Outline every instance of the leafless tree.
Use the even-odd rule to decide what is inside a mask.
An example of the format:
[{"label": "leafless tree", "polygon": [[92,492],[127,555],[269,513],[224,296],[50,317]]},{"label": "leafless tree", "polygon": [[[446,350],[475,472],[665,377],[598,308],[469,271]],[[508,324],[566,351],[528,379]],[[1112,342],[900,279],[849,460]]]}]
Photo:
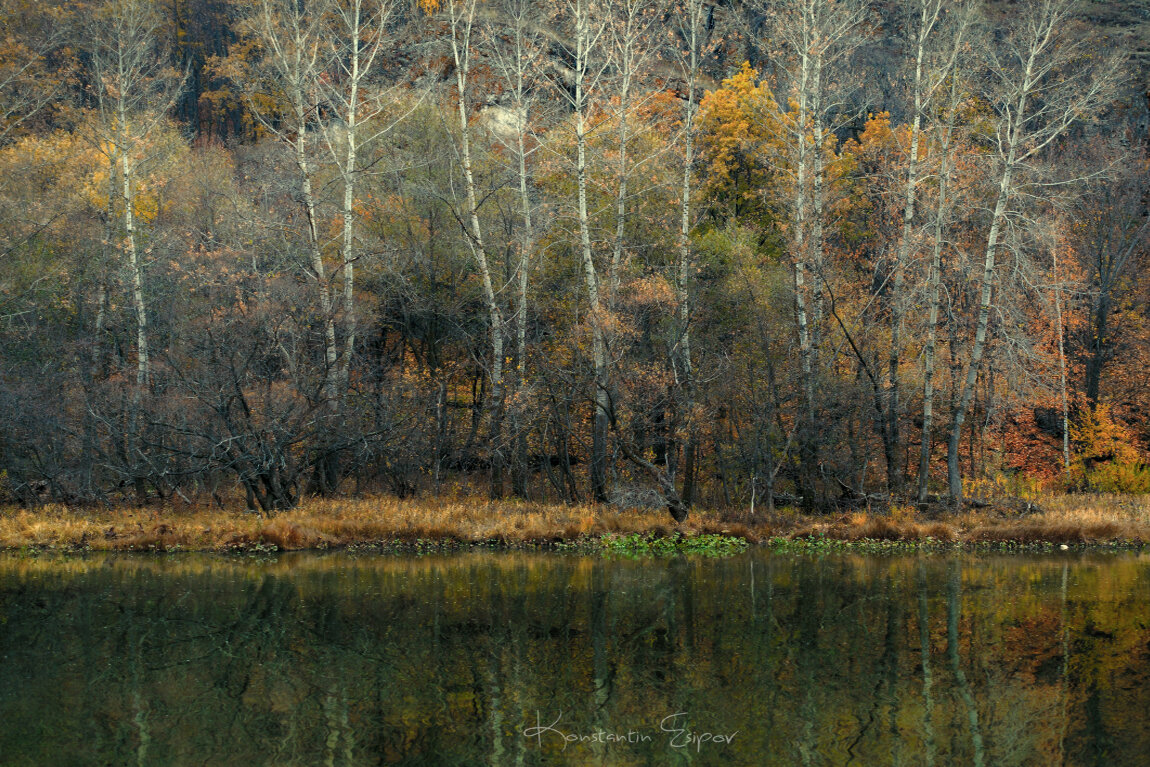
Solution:
[{"label": "leafless tree", "polygon": [[151,364],[149,346],[148,313],[144,282],[144,266],[138,240],[138,222],[136,216],[139,167],[155,155],[148,141],[178,97],[184,78],[167,66],[158,33],[160,21],[155,6],[145,0],[110,0],[95,11],[89,23],[89,41],[94,93],[97,106],[99,139],[108,159],[110,174],[118,179],[118,193],[124,234],[124,250],[137,329],[137,386],[144,387],[148,384]]},{"label": "leafless tree", "polygon": [[381,51],[392,42],[389,26],[394,10],[392,0],[335,0],[323,31],[327,59],[323,62],[326,75],[318,79],[323,99],[334,108],[340,120],[322,122],[321,129],[333,162],[343,182],[339,270],[342,281],[343,348],[340,357],[337,387],[342,398],[350,385],[350,371],[357,337],[358,319],[355,297],[355,267],[361,253],[357,231],[357,193],[363,171],[363,154],[371,152],[375,144],[389,132],[403,115],[388,112],[393,106],[390,90],[376,86],[373,76]]},{"label": "leafless tree", "polygon": [[[815,503],[815,470],[819,460],[814,448],[817,414],[818,353],[823,315],[823,291],[819,283],[827,277],[824,242],[827,177],[827,146],[844,115],[844,71],[850,55],[860,43],[859,28],[868,15],[867,4],[858,0],[777,0],[766,5],[774,18],[773,41],[780,48],[777,69],[780,89],[793,104],[789,119],[780,121],[780,140],[786,151],[779,168],[788,178],[792,188],[784,202],[789,237],[802,384],[805,397],[805,427],[800,443],[803,456],[804,502],[809,508]],[[815,283],[808,286],[808,272],[813,272]]]},{"label": "leafless tree", "polygon": [[489,320],[491,343],[491,358],[489,378],[491,386],[488,402],[492,455],[490,492],[492,497],[501,497],[504,465],[502,446],[501,423],[504,404],[504,384],[503,377],[505,332],[502,311],[496,293],[492,270],[479,215],[479,199],[473,166],[471,139],[471,117],[468,101],[468,94],[476,16],[477,0],[445,0],[445,10],[450,25],[451,45],[455,67],[459,132],[458,154],[464,177],[466,198],[467,241],[478,270]]},{"label": "leafless tree", "polygon": [[675,272],[678,329],[676,375],[678,388],[685,393],[684,404],[687,437],[684,454],[683,502],[689,506],[693,502],[695,480],[697,440],[694,416],[697,395],[691,348],[691,306],[690,295],[693,266],[691,235],[694,225],[692,204],[693,182],[696,173],[695,158],[697,95],[706,40],[706,8],[702,0],[684,0],[676,9],[676,21],[682,44],[677,56],[686,91],[680,140],[682,147],[683,159],[680,189],[680,215]]},{"label": "leafless tree", "polygon": [[[290,151],[294,160],[299,203],[303,213],[308,267],[307,275],[314,284],[323,331],[323,360],[320,393],[330,428],[335,428],[339,413],[337,387],[339,354],[333,289],[325,258],[326,245],[315,187],[318,170],[313,157],[325,102],[321,82],[328,40],[325,27],[332,5],[326,0],[299,3],[294,0],[263,0],[245,9],[240,31],[258,47],[250,60],[238,62],[232,78],[243,88],[251,111],[265,130]],[[314,481],[315,489],[326,495],[335,491],[339,478],[336,452],[320,444],[322,459],[317,462]]]},{"label": "leafless tree", "polygon": [[[185,78],[167,65],[159,32],[160,22],[157,8],[145,0],[111,0],[93,10],[87,24],[86,35],[96,111],[94,142],[109,164],[109,209],[113,208],[111,200],[116,196],[122,230],[122,248],[136,333],[136,378],[118,452],[125,470],[130,474],[139,500],[145,497],[146,456],[141,446],[143,396],[153,380],[149,303],[145,282],[146,254],[140,244],[140,222],[137,217],[138,193],[144,169],[167,149],[151,142],[179,95]],[[96,343],[93,354],[93,370],[99,364],[100,340],[105,320],[106,282],[100,281],[97,298]]]},{"label": "leafless tree", "polygon": [[[532,193],[531,159],[540,146],[533,133],[532,124],[541,91],[546,89],[547,83],[540,75],[545,61],[541,30],[536,20],[540,10],[535,0],[507,0],[501,10],[505,25],[493,29],[485,36],[486,50],[494,61],[510,100],[508,107],[512,120],[512,139],[505,138],[502,132],[496,131],[495,138],[511,155],[518,199],[520,221],[515,270],[515,350],[514,391],[510,394],[508,415],[515,445],[512,467],[513,493],[523,498],[527,493],[527,428],[525,412],[528,379],[527,360],[528,295],[529,277],[534,259],[538,215]],[[511,39],[505,42],[504,35],[509,33]]]},{"label": "leafless tree", "polygon": [[[924,118],[929,119],[937,95],[944,87],[952,73],[964,30],[958,30],[956,44],[939,46],[936,41],[948,15],[964,19],[968,14],[960,7],[955,14],[954,4],[940,0],[919,0],[909,4],[907,30],[911,43],[910,54],[912,74],[910,81],[910,100],[913,104],[908,147],[906,151],[906,174],[902,186],[903,205],[900,236],[895,251],[890,308],[890,346],[888,358],[889,392],[886,417],[887,472],[888,488],[892,492],[897,489],[902,473],[899,465],[901,378],[900,367],[903,344],[902,337],[905,303],[905,272],[915,240],[915,219],[918,191],[923,175],[921,158]],[[945,51],[942,61],[935,65],[933,53],[940,47]]]},{"label": "leafless tree", "polygon": [[1001,47],[991,50],[990,69],[993,77],[984,96],[994,110],[996,119],[993,149],[998,166],[995,200],[988,230],[981,277],[978,321],[961,391],[952,422],[948,447],[948,482],[950,499],[957,504],[963,498],[959,461],[959,438],[973,397],[987,339],[997,253],[1012,210],[1020,196],[1037,194],[1052,181],[1035,181],[1031,173],[1045,151],[1080,117],[1092,113],[1104,103],[1117,81],[1121,60],[1117,55],[1102,57],[1087,37],[1073,33],[1074,3],[1070,0],[1040,0],[1027,7],[1017,26]]},{"label": "leafless tree", "polygon": [[[921,102],[916,95],[916,121],[921,123],[924,108],[938,116],[928,124],[930,138],[937,147],[937,161],[935,173],[936,196],[929,226],[930,258],[926,282],[928,311],[926,340],[922,357],[923,381],[923,419],[918,472],[917,500],[921,503],[927,501],[934,407],[934,382],[942,276],[942,266],[952,205],[950,193],[951,176],[955,163],[956,132],[960,127],[960,112],[965,96],[965,86],[975,62],[970,44],[978,11],[973,3],[965,3],[946,19],[934,46],[916,53],[916,69],[922,65],[926,74],[916,74],[916,83],[926,82],[928,86]],[[926,13],[931,13],[929,1],[921,5]]]},{"label": "leafless tree", "polygon": [[592,337],[592,358],[594,377],[591,475],[592,497],[597,501],[607,501],[607,442],[611,411],[609,365],[606,332],[606,304],[601,300],[600,279],[593,254],[590,212],[588,208],[588,137],[593,129],[591,103],[592,96],[601,97],[600,91],[609,60],[603,55],[607,26],[591,0],[569,0],[566,8],[572,30],[569,54],[573,64],[570,87],[562,89],[572,106],[576,155],[575,167],[577,187],[576,212],[583,277],[590,307],[588,321]]}]

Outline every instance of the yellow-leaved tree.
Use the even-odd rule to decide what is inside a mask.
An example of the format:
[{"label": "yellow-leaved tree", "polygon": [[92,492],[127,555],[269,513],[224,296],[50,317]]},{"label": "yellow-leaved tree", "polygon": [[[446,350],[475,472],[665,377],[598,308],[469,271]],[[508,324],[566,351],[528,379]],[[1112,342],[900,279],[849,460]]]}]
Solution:
[{"label": "yellow-leaved tree", "polygon": [[1075,448],[1075,456],[1071,466],[1069,480],[1073,489],[1115,493],[1150,493],[1150,468],[1136,445],[1136,439],[1127,426],[1115,419],[1108,404],[1100,403],[1094,408],[1083,408],[1071,423],[1070,436]]},{"label": "yellow-leaved tree", "polygon": [[727,218],[748,219],[763,219],[767,210],[767,190],[773,186],[773,155],[778,155],[773,143],[778,133],[779,109],[768,82],[760,80],[758,71],[745,62],[740,71],[723,81],[720,88],[714,91],[707,91],[700,105],[698,146],[704,197],[721,206]]}]

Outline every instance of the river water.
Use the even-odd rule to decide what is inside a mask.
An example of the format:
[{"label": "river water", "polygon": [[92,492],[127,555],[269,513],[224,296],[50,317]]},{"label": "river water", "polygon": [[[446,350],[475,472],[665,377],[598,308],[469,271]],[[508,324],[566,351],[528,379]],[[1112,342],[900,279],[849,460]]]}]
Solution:
[{"label": "river water", "polygon": [[753,551],[726,559],[684,558],[633,560],[553,554],[471,553],[449,556],[285,555],[259,558],[201,555],[56,557],[0,555],[0,765],[679,765],[1150,765],[1150,556],[1143,554],[812,556]]}]

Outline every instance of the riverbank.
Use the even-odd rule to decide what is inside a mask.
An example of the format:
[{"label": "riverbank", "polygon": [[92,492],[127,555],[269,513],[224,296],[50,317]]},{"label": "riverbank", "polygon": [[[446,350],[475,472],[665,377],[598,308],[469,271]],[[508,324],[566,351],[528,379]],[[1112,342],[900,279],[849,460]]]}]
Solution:
[{"label": "riverbank", "polygon": [[52,504],[36,509],[0,508],[0,549],[33,549],[90,551],[279,551],[335,549],[426,550],[471,547],[589,549],[662,553],[675,550],[730,551],[723,538],[782,547],[897,546],[901,548],[962,545],[999,547],[1067,545],[1141,546],[1150,541],[1150,496],[1081,496],[1063,495],[1038,499],[1037,504],[1005,503],[960,512],[921,512],[909,506],[878,513],[861,511],[821,516],[805,516],[789,509],[767,514],[696,511],[684,525],[673,524],[664,510],[619,510],[605,506],[573,506],[466,498],[401,500],[391,497],[351,499],[315,499],[269,519],[250,512],[181,504],[154,508],[73,508]]}]

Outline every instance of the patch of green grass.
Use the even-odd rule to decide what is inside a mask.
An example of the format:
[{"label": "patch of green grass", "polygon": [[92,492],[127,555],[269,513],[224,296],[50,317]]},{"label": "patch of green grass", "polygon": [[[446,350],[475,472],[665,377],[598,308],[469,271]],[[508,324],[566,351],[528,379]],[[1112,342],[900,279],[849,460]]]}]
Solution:
[{"label": "patch of green grass", "polygon": [[791,538],[777,536],[765,541],[763,545],[775,553],[796,554],[857,553],[862,554],[899,554],[915,552],[965,551],[978,552],[1015,552],[1036,553],[1075,550],[1143,550],[1147,544],[1139,540],[1120,540],[1086,543],[1060,544],[1048,541],[1010,540],[964,541],[939,540],[929,537],[911,540],[863,539],[847,540],[828,537],[821,533]]},{"label": "patch of green grass", "polygon": [[961,545],[928,537],[917,540],[895,540],[866,538],[850,540],[828,537],[822,532],[814,534],[790,538],[777,536],[765,541],[764,545],[774,552],[783,553],[819,554],[841,552],[850,552],[874,554],[888,554],[949,548],[954,548]]},{"label": "patch of green grass", "polygon": [[604,552],[625,557],[661,557],[688,554],[716,557],[728,556],[742,552],[749,545],[744,538],[719,534],[704,534],[688,537],[676,532],[668,536],[658,536],[650,534],[634,533],[622,535],[604,535],[599,538],[599,544]]}]

